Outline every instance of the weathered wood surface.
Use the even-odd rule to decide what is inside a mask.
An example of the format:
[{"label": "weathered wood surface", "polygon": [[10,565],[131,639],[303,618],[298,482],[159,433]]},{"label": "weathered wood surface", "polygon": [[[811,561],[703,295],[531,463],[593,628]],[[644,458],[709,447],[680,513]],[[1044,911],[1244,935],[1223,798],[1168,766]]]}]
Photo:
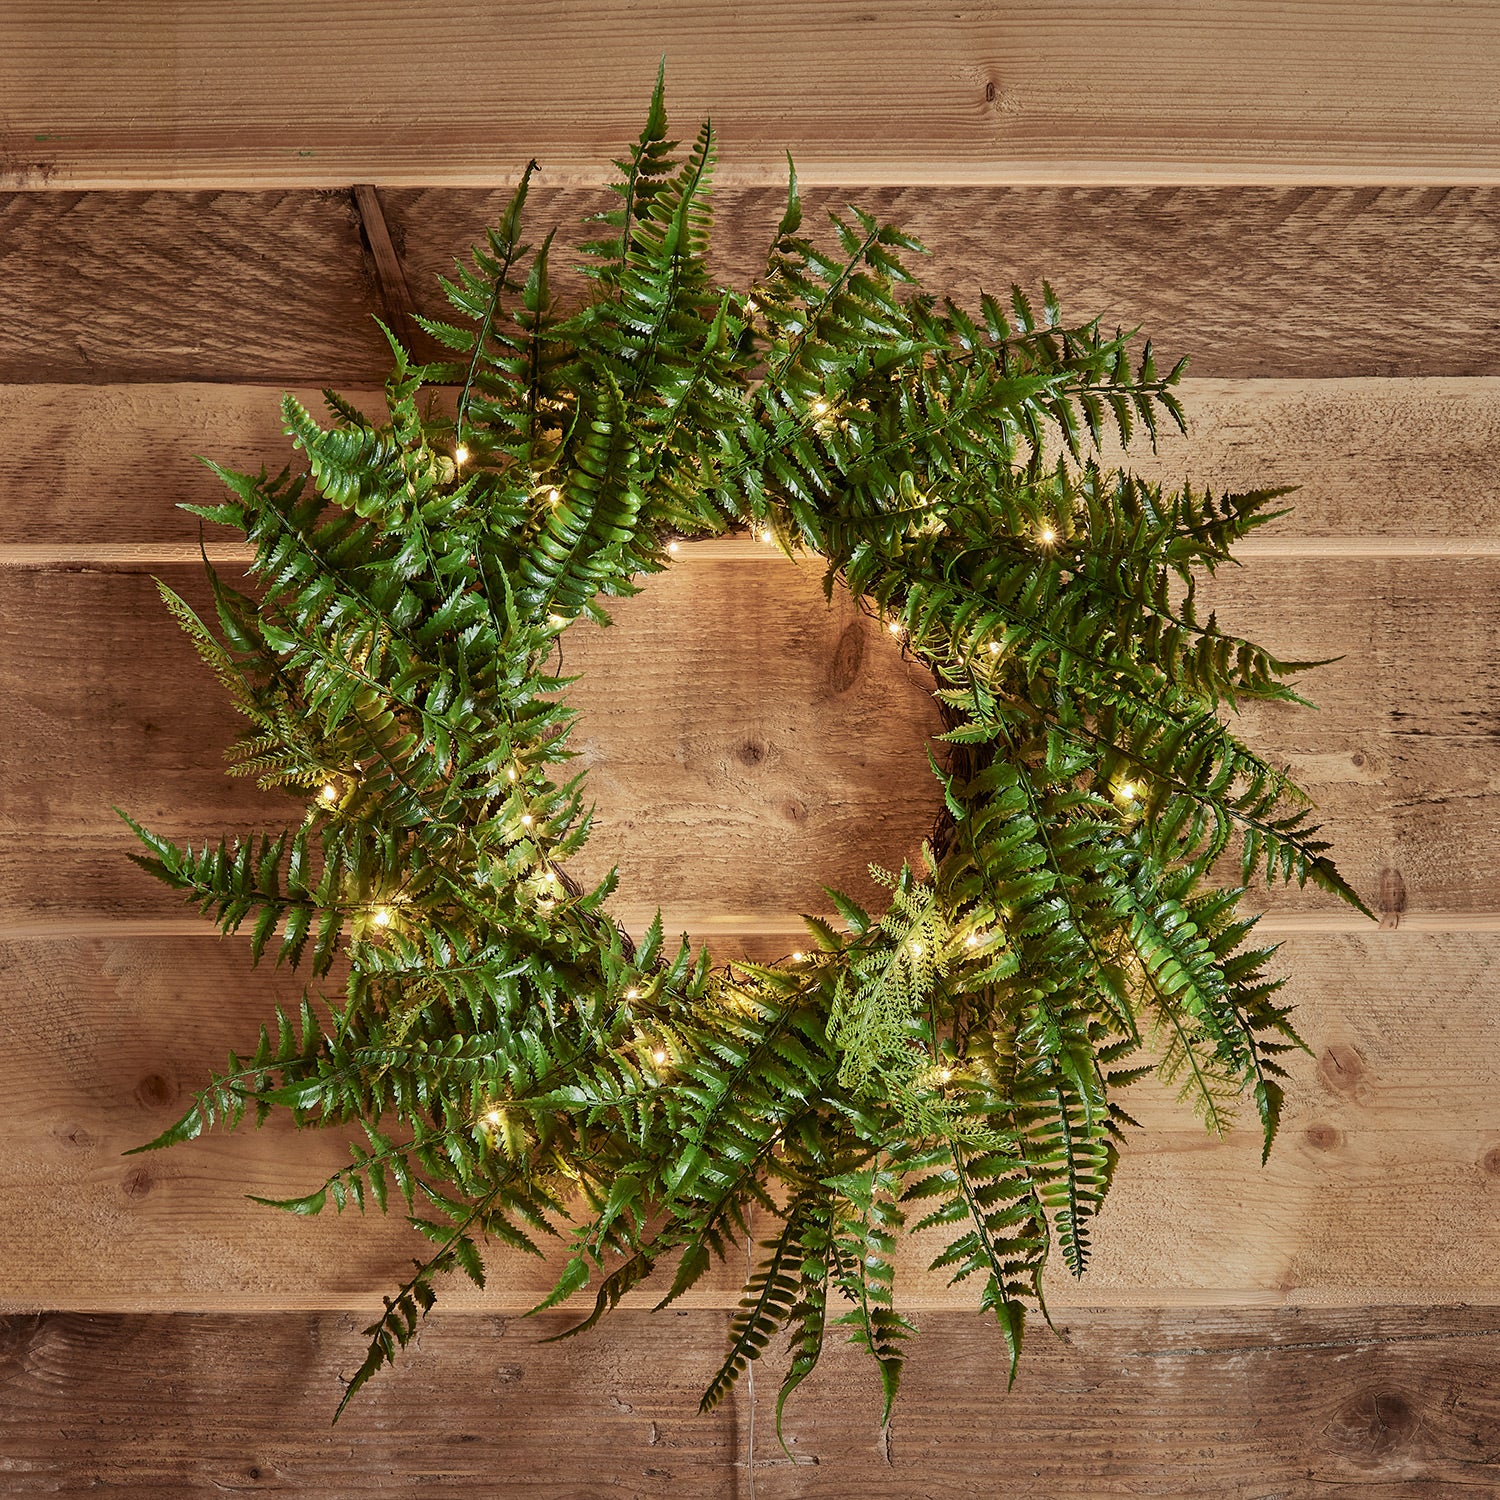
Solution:
[{"label": "weathered wood surface", "polygon": [[[1494,481],[1493,455],[1500,446],[1500,378],[1222,380],[1187,378],[1181,388],[1190,434],[1164,429],[1157,454],[1133,445],[1128,462],[1145,477],[1233,491],[1277,483],[1299,484],[1290,515],[1246,540],[1245,553],[1314,551],[1329,557],[1367,549],[1460,551],[1500,543],[1500,493]],[[283,435],[276,387],[189,383],[0,386],[7,440],[0,448],[0,486],[10,499],[0,513],[0,566],[112,559],[149,565],[174,554],[196,556],[197,522],[176,508],[179,503],[216,504],[224,491],[196,454],[235,469],[274,471],[297,456]],[[384,410],[380,391],[360,387],[343,393],[370,413]],[[323,409],[317,388],[298,386],[292,393],[321,416]],[[209,526],[207,540],[219,548],[232,533]],[[1108,446],[1103,461],[1124,461],[1118,446]]]},{"label": "weathered wood surface", "polygon": [[[854,201],[918,234],[933,253],[919,268],[930,288],[964,302],[1017,281],[1035,293],[1044,276],[1056,287],[1068,319],[1144,328],[1163,357],[1187,356],[1199,377],[1479,376],[1500,374],[1495,307],[1500,304],[1500,198],[1492,189],[1374,187],[863,189],[812,189],[805,195],[809,233],[826,233],[823,209]],[[343,386],[385,380],[390,354],[371,316],[381,310],[374,263],[363,245],[353,195],[347,191],[18,193],[0,199],[0,379],[9,382],[210,381]],[[434,277],[496,220],[509,194],[499,191],[390,190],[380,196],[418,310],[447,311]],[[715,261],[719,274],[742,286],[759,273],[784,200],[777,189],[725,190],[716,207]],[[536,242],[554,224],[561,226],[554,268],[561,274],[574,257],[562,249],[586,237],[578,219],[615,201],[602,191],[538,190],[528,200],[527,223]]]},{"label": "weathered wood surface", "polygon": [[[813,570],[688,562],[635,600],[621,601],[615,630],[576,627],[565,639],[561,665],[585,675],[572,693],[581,715],[572,741],[601,812],[597,847],[576,868],[598,880],[618,855],[628,883],[624,899],[723,913],[826,909],[821,884],[842,883],[873,897],[865,866],[916,857],[939,795],[927,767],[926,737],[940,730],[927,678],[845,600],[828,610]],[[19,836],[7,841],[0,891],[11,916],[180,911],[180,902],[123,860],[131,837],[109,810],[113,802],[150,825],[188,836],[300,819],[302,804],[223,774],[222,748],[236,731],[236,716],[163,610],[146,575],[14,573],[0,581],[11,607],[1,606],[7,733],[17,763],[3,793],[0,827]],[[202,582],[186,568],[163,571],[206,611]]]},{"label": "weathered wood surface", "polygon": [[[1095,1263],[1082,1283],[1053,1277],[1048,1298],[1057,1305],[1500,1301],[1500,1012],[1494,1004],[1500,937],[1371,931],[1366,935],[1297,934],[1286,938],[1282,961],[1309,1053],[1293,1055],[1283,1135],[1264,1170],[1253,1120],[1216,1142],[1178,1100],[1148,1083],[1125,1101],[1146,1128],[1130,1139],[1115,1187],[1095,1229]],[[258,1131],[218,1132],[165,1153],[122,1156],[172,1123],[232,1048],[244,1054],[276,1002],[296,1004],[302,989],[294,974],[247,970],[242,941],[126,937],[13,941],[0,946],[0,1045],[6,1058],[10,1149],[0,1167],[0,1262],[8,1267],[0,1307],[11,1310],[66,1306],[104,1310],[368,1308],[400,1280],[421,1243],[395,1216],[296,1218],[247,1202],[246,1192],[276,1198],[306,1192],[348,1159],[338,1132],[294,1132],[280,1116]],[[524,1310],[545,1294],[560,1264],[494,1251],[484,1294],[456,1281],[445,1289],[445,1304]],[[917,1306],[970,1307],[969,1293],[924,1270],[937,1244],[902,1252],[904,1294]],[[734,1306],[742,1265],[721,1268],[689,1298],[696,1305]]]},{"label": "weathered wood surface", "polygon": [[[794,567],[745,542],[738,561],[684,559],[635,598],[616,602],[611,630],[579,625],[565,637],[564,669],[583,675],[570,694],[580,712],[572,740],[598,806],[597,832],[576,867],[591,879],[620,864],[622,906],[662,905],[674,923],[826,910],[825,883],[871,895],[865,866],[913,857],[936,812],[936,789],[926,768],[926,737],[938,728],[923,673],[845,599],[824,605],[815,561]],[[1500,561],[1476,558],[1343,560],[1335,586],[1323,561],[1266,557],[1219,576],[1209,593],[1225,628],[1243,631],[1288,659],[1342,656],[1310,681],[1320,712],[1284,705],[1246,705],[1240,723],[1247,738],[1293,768],[1319,802],[1346,874],[1374,907],[1394,913],[1495,909],[1492,848],[1500,815],[1495,752],[1500,644],[1493,607]],[[178,900],[123,859],[134,840],[108,809],[117,804],[156,830],[183,839],[283,825],[302,805],[223,774],[221,752],[238,730],[237,717],[140,572],[8,571],[0,575],[0,714],[14,763],[0,797],[0,890],[8,922],[180,912]],[[1278,887],[1260,899],[1275,910],[1335,912],[1338,903],[1312,888]],[[196,568],[161,569],[164,579],[207,610]]]},{"label": "weathered wood surface", "polygon": [[860,12],[816,11],[780,0],[740,13],[680,0],[622,10],[597,0],[560,9],[531,0],[496,14],[471,0],[428,7],[418,43],[407,8],[390,0],[317,6],[158,4],[146,15],[101,11],[78,0],[12,0],[0,33],[0,95],[8,100],[0,183],[25,185],[487,182],[539,156],[554,179],[591,181],[639,130],[658,60],[666,58],[675,131],[690,138],[700,117],[712,111],[733,170],[752,181],[778,177],[789,145],[809,181],[1445,181],[1496,181],[1500,93],[1493,68],[1500,22],[1488,6],[1428,8],[1416,0],[1332,8],[1302,0],[1234,26],[1219,0],[1075,8],[1046,3],[956,11],[929,0]]},{"label": "weathered wood surface", "polygon": [[165,1500],[227,1490],[334,1500],[371,1493],[528,1495],[551,1500],[606,1494],[690,1500],[860,1500],[872,1496],[1014,1497],[1211,1496],[1216,1500],[1315,1500],[1336,1494],[1379,1500],[1468,1500],[1500,1489],[1500,1326],[1493,1309],[1132,1312],[1069,1310],[1057,1337],[1034,1333],[1014,1389],[1005,1392],[997,1332],[963,1313],[928,1314],[912,1347],[893,1424],[881,1433],[877,1381],[862,1352],[835,1344],[785,1411],[786,1454],[776,1442],[774,1360],[711,1415],[696,1414],[698,1396],[722,1358],[727,1313],[621,1313],[579,1340],[542,1344],[565,1320],[435,1315],[401,1365],[362,1391],[332,1434],[326,1420],[361,1352],[357,1318],[333,1313],[261,1318],[55,1314],[0,1322],[0,1452],[11,1496],[120,1492]]},{"label": "weathered wood surface", "polygon": [[[246,1315],[15,1318],[0,1328],[0,1486],[20,1495],[118,1488],[164,1497],[222,1489],[673,1495],[1446,1496],[1500,1493],[1500,1337],[1494,1311],[1369,1305],[1500,1300],[1500,1115],[1495,846],[1496,307],[1500,305],[1500,14],[1485,6],[1291,4],[1244,19],[1216,0],[1166,5],[816,13],[779,3],[737,20],[690,6],[517,6],[476,34],[470,4],[428,7],[414,48],[408,7],[160,4],[148,14],[25,0],[0,15],[0,184],[55,189],[0,197],[0,490],[0,682],[7,775],[0,811],[0,1016],[11,1148],[0,1170],[0,1305]],[[796,152],[812,224],[853,199],[923,237],[931,287],[959,298],[1050,278],[1069,316],[1146,327],[1163,356],[1191,355],[1197,432],[1159,460],[1221,485],[1303,480],[1297,520],[1255,540],[1253,565],[1218,588],[1226,619],[1289,654],[1348,654],[1313,682],[1322,716],[1259,712],[1246,725],[1321,798],[1342,863],[1395,930],[1350,932],[1348,916],[1277,893],[1273,916],[1312,1055],[1295,1057],[1283,1138],[1265,1171],[1249,1128],[1216,1145],[1158,1091],[1132,1101],[1149,1130],[1128,1149],[1086,1282],[1052,1289],[1068,1344],[1034,1332],[1016,1392],[1000,1400],[996,1332],[906,1252],[903,1275],[926,1328],[888,1444],[876,1433],[874,1377],[853,1352],[832,1348],[788,1423],[796,1468],[773,1446],[770,1366],[716,1417],[689,1417],[719,1357],[737,1277],[724,1267],[679,1316],[630,1311],[586,1343],[536,1347],[562,1321],[504,1321],[547,1285],[547,1266],[496,1256],[487,1293],[456,1287],[418,1349],[329,1435],[323,1421],[363,1349],[356,1330],[420,1245],[395,1221],[293,1221],[241,1196],[302,1190],[342,1160],[340,1140],[269,1127],[142,1158],[118,1154],[162,1127],[296,978],[245,970],[245,940],[216,941],[126,865],[100,814],[111,799],[178,833],[260,824],[264,803],[217,768],[235,721],[152,597],[142,569],[191,574],[177,501],[213,493],[190,453],[280,464],[274,388],[378,384],[389,358],[370,316],[402,301],[440,311],[433,278],[496,217],[526,156],[541,154],[532,238],[606,205],[599,175],[636,129],[662,51],[679,134],[711,107],[722,135],[719,273],[747,284],[782,205],[783,146]],[[842,759],[813,744],[845,623],[791,604],[789,568],[708,562],[703,553],[627,608],[613,640],[569,642],[586,671],[580,741],[628,881],[724,943],[779,954],[796,938],[743,876],[704,911],[696,841],[807,884],[902,854],[930,816],[921,686],[876,638],[837,723]]]}]

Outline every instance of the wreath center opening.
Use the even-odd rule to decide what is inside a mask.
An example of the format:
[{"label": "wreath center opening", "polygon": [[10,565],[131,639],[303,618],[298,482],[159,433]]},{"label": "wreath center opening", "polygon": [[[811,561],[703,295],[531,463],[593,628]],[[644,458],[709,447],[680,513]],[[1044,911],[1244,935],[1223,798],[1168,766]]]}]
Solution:
[{"label": "wreath center opening", "polygon": [[806,940],[799,913],[829,913],[826,885],[863,900],[878,897],[867,867],[915,861],[943,800],[926,759],[941,726],[930,673],[840,587],[825,601],[820,558],[790,561],[777,550],[744,538],[681,544],[679,559],[635,596],[606,601],[615,624],[605,629],[579,620],[563,638],[561,674],[578,677],[565,692],[576,717],[569,742],[587,776],[584,804],[596,806],[592,836],[568,867],[587,889],[616,865],[621,880],[610,907],[632,931],[645,926],[660,907],[668,931],[685,930],[726,958],[737,944],[764,956]]}]

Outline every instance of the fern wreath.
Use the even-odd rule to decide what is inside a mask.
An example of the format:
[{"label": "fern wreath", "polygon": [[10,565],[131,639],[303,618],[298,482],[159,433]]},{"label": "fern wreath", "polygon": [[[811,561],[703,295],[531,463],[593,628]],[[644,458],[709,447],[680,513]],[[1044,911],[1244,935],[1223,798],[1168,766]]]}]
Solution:
[{"label": "fern wreath", "polygon": [[[416,366],[396,340],[383,420],[328,392],[329,428],[288,396],[284,416],[307,473],[221,474],[230,498],[196,511],[253,542],[257,597],[211,573],[216,627],[163,587],[168,603],[250,723],[231,766],[299,799],[301,819],[281,834],[192,851],[131,823],[150,852],[132,856],[232,932],[250,923],[252,956],[349,975],[342,997],[303,992],[151,1147],[285,1107],[300,1125],[360,1125],[350,1164],[283,1208],[303,1215],[398,1196],[432,1249],[390,1297],[339,1408],[412,1337],[440,1274],[456,1268],[483,1284],[482,1240],[530,1251],[559,1234],[568,1248],[550,1305],[592,1295],[584,1330],[655,1272],[667,1305],[762,1224],[772,1225],[703,1405],[712,1407],[779,1330],[791,1341],[777,1414],[836,1326],[878,1362],[888,1416],[911,1327],[894,1302],[894,1249],[903,1230],[941,1229],[939,1266],[975,1288],[1015,1360],[1053,1248],[1080,1275],[1126,1122],[1116,1091],[1154,1066],[1222,1130],[1236,1095],[1250,1094],[1270,1148],[1281,1102],[1282,1054],[1299,1043],[1235,887],[1207,883],[1220,854],[1237,841],[1243,876],[1311,880],[1364,909],[1326,857],[1301,791],[1234,737],[1218,712],[1243,697],[1293,699],[1287,664],[1195,613],[1194,569],[1212,571],[1285,490],[1219,496],[1150,483],[1096,459],[1107,424],[1125,441],[1183,413],[1148,344],[1133,363],[1127,335],[1065,325],[1047,286],[1040,319],[1020,289],[970,315],[921,291],[908,262],[918,243],[857,209],[831,219],[836,251],[803,238],[795,174],[763,275],[746,294],[716,288],[706,267],[713,139],[706,123],[682,160],[667,141],[661,82],[587,260],[597,295],[564,314],[549,291],[550,232],[535,254],[519,240],[530,167],[496,230],[444,286],[458,322],[420,321],[455,358]],[[707,951],[665,944],[660,916],[637,943],[607,913],[614,877],[584,891],[565,867],[590,831],[581,778],[564,779],[570,713],[552,664],[561,632],[666,566],[681,542],[737,528],[826,563],[826,583],[861,599],[932,673],[944,720],[940,815],[919,867],[884,876],[891,903],[878,918],[831,891],[840,925],[810,917],[808,953],[715,967]],[[421,405],[424,382],[458,390],[451,418]]]}]

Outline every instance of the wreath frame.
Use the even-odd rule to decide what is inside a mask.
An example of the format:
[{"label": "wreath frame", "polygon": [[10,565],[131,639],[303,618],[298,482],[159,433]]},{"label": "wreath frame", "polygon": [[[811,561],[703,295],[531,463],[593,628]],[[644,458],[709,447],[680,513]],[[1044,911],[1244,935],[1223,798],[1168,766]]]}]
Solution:
[{"label": "wreath frame", "polygon": [[[1215,1130],[1248,1089],[1270,1150],[1281,1107],[1284,1052],[1301,1044],[1238,902],[1253,875],[1313,882],[1369,914],[1329,860],[1300,788],[1235,738],[1217,711],[1243,697],[1301,700],[1285,679],[1318,663],[1283,662],[1195,614],[1195,569],[1214,570],[1288,488],[1215,496],[1101,468],[1082,443],[1185,419],[1174,391],[1187,361],[1158,374],[1150,342],[1132,367],[1126,332],[1067,326],[1045,281],[1041,319],[1018,287],[974,316],[913,289],[915,239],[861,211],[831,215],[838,257],[803,239],[795,169],[763,277],[744,295],[715,287],[707,269],[712,126],[677,160],[660,77],[602,237],[583,246],[598,295],[564,317],[549,292],[550,232],[534,256],[519,237],[533,161],[488,241],[442,286],[464,324],[417,319],[456,359],[416,365],[395,336],[384,422],[328,391],[329,429],[287,395],[282,415],[308,472],[244,475],[210,463],[230,498],[185,509],[246,534],[260,597],[232,589],[207,562],[215,628],[163,583],[161,595],[252,726],[231,751],[231,768],[310,803],[296,828],[192,851],[122,815],[148,849],[131,857],[232,933],[251,920],[251,960],[350,970],[342,1003],[308,989],[144,1151],[285,1107],[300,1126],[361,1125],[351,1162],[302,1197],[262,1201],[300,1215],[402,1198],[411,1224],[435,1245],[386,1304],[336,1412],[413,1337],[441,1274],[458,1268],[483,1286],[482,1238],[531,1252],[570,1221],[569,1254],[546,1308],[593,1288],[586,1330],[664,1263],[676,1262],[664,1307],[748,1236],[757,1209],[778,1227],[749,1283],[703,1408],[714,1406],[780,1329],[791,1337],[776,1419],[837,1325],[876,1360],[888,1420],[912,1326],[894,1303],[894,1247],[903,1230],[947,1229],[935,1266],[977,1281],[1016,1372],[1028,1304],[1045,1314],[1041,1273],[1054,1246],[1079,1276],[1130,1118],[1111,1095],[1144,1074],[1143,1047]],[[830,890],[844,929],[809,915],[810,952],[715,968],[707,949],[666,945],[660,912],[638,944],[606,911],[615,873],[585,891],[564,867],[590,833],[581,777],[559,780],[571,714],[551,659],[564,630],[665,567],[682,543],[734,529],[826,563],[825,591],[845,586],[935,677],[947,762],[928,754],[943,800],[921,867],[875,873],[892,895],[880,916]],[[1242,884],[1205,884],[1237,834]],[[418,401],[426,382],[459,391],[452,418]]]}]

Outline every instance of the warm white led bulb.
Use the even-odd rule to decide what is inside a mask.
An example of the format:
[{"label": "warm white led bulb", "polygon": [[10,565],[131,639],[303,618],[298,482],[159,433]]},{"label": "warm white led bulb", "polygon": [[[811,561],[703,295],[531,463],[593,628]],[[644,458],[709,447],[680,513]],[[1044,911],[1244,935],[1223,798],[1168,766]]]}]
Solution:
[{"label": "warm white led bulb", "polygon": [[507,770],[507,779],[512,783],[516,782],[518,778],[518,772],[513,766]]},{"label": "warm white led bulb", "polygon": [[466,462],[469,456],[469,450],[465,445],[459,444],[454,451],[454,459],[456,463],[461,465]]},{"label": "warm white led bulb", "polygon": [[675,541],[672,541],[667,544],[667,551],[671,554],[676,554],[680,551],[679,543]]},{"label": "warm white led bulb", "polygon": [[816,399],[811,404],[811,410],[814,415],[820,417],[826,415],[829,409],[827,401]]},{"label": "warm white led bulb", "polygon": [[1123,800],[1129,800],[1135,797],[1136,792],[1136,788],[1133,782],[1127,781],[1121,784],[1119,790],[1119,797]]},{"label": "warm white led bulb", "polygon": [[803,963],[805,955],[800,951],[794,951],[791,955],[791,961],[798,964]]},{"label": "warm white led bulb", "polygon": [[320,795],[323,801],[331,803],[338,801],[338,789],[332,784],[325,784],[321,791]]},{"label": "warm white led bulb", "polygon": [[765,543],[769,543],[773,542],[774,538],[772,531],[768,528],[763,528],[760,533],[760,540]]},{"label": "warm white led bulb", "polygon": [[1039,532],[1039,539],[1043,545],[1050,545],[1057,540],[1057,532],[1051,525],[1044,525]]},{"label": "warm white led bulb", "polygon": [[971,949],[978,946],[980,940],[976,934],[970,933],[965,940],[965,946]]},{"label": "warm white led bulb", "polygon": [[910,949],[913,954],[920,956],[923,951],[923,946],[918,940],[912,940],[909,944]]},{"label": "warm white led bulb", "polygon": [[637,988],[632,987],[626,990],[624,997],[628,1000],[633,1000],[638,999],[640,993]]},{"label": "warm white led bulb", "polygon": [[902,632],[902,626],[899,620],[890,620],[887,627],[892,635],[899,636]]},{"label": "warm white led bulb", "polygon": [[558,488],[553,487],[549,489],[547,497],[550,504],[556,505],[560,502],[561,496]]},{"label": "warm white led bulb", "polygon": [[659,1066],[666,1063],[668,1056],[665,1050],[658,1048],[652,1054],[654,1062]]},{"label": "warm white led bulb", "polygon": [[385,907],[380,907],[374,911],[372,919],[375,926],[385,928],[390,925],[392,918],[390,910]]},{"label": "warm white led bulb", "polygon": [[526,813],[521,816],[520,821],[523,827],[531,827],[534,821],[533,817],[530,813]]},{"label": "warm white led bulb", "polygon": [[1002,649],[1000,643],[991,640],[988,645],[988,649],[992,655],[998,655]]},{"label": "warm white led bulb", "polygon": [[946,1067],[938,1070],[937,1078],[941,1085],[945,1085],[952,1079],[952,1070]]},{"label": "warm white led bulb", "polygon": [[502,1116],[499,1110],[495,1109],[491,1109],[484,1117],[485,1124],[492,1128],[498,1128],[502,1122]]}]

